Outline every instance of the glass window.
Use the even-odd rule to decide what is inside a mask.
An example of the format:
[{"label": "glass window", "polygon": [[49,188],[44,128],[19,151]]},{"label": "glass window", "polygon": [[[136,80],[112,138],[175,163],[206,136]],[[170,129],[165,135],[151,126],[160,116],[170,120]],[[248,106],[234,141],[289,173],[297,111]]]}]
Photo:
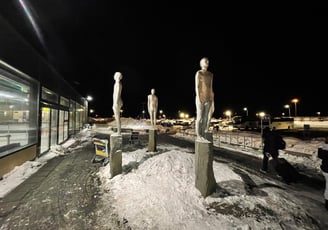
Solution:
[{"label": "glass window", "polygon": [[76,110],[75,106],[76,104],[74,100],[70,100],[70,105],[69,110],[70,112],[69,117],[70,115],[69,120],[69,135],[73,135],[75,132],[75,110]]},{"label": "glass window", "polygon": [[65,111],[61,110],[60,109],[59,116],[58,132],[59,136],[58,134],[58,143],[61,144],[64,140],[64,132],[65,128],[64,125],[64,121]]},{"label": "glass window", "polygon": [[58,95],[52,91],[44,87],[42,87],[42,100],[44,100],[55,103],[56,105],[58,102]]},{"label": "glass window", "polygon": [[75,133],[78,133],[81,129],[82,125],[81,120],[81,115],[82,111],[81,108],[81,104],[80,106],[77,102],[76,105],[76,122],[75,120],[76,126],[75,125],[76,129]]},{"label": "glass window", "polygon": [[38,88],[39,86],[37,82],[24,76],[19,77],[11,74],[0,68],[0,157],[4,156],[30,145],[37,143],[37,128],[38,100]]},{"label": "glass window", "polygon": [[57,138],[58,132],[57,132],[58,116],[58,110],[56,109],[51,109],[51,125],[50,123],[51,127],[51,141],[50,145],[53,146],[53,145],[57,145]]},{"label": "glass window", "polygon": [[60,105],[62,105],[68,107],[69,107],[69,100],[66,98],[61,96],[60,99]]},{"label": "glass window", "polygon": [[69,120],[69,115],[68,111],[64,111],[64,140],[67,140],[68,138],[68,126],[69,122],[68,118]]},{"label": "glass window", "polygon": [[44,107],[42,108],[41,126],[41,135],[40,152],[41,154],[49,150],[50,146],[49,141],[50,123],[50,108],[46,107]]}]

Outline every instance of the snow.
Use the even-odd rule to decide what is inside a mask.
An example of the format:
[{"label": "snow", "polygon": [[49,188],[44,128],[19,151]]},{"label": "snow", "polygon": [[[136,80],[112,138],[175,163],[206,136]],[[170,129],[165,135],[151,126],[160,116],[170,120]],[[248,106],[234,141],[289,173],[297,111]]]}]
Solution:
[{"label": "snow", "polygon": [[[131,229],[287,229],[319,229],[316,225],[312,215],[314,213],[322,219],[326,218],[327,214],[323,205],[323,191],[307,194],[307,191],[299,191],[277,181],[262,177],[257,174],[250,174],[244,170],[233,165],[214,161],[213,165],[214,173],[218,188],[216,192],[207,197],[203,197],[194,185],[195,181],[194,158],[193,150],[170,145],[158,145],[158,152],[148,152],[146,147],[122,153],[122,159],[123,173],[111,178],[110,173],[110,165],[100,168],[98,175],[102,183],[100,185],[104,192],[101,199],[105,207],[107,205],[113,208],[121,220],[125,220]],[[33,161],[28,161],[6,174],[0,182],[0,198],[4,196],[36,171],[51,158],[63,154],[67,154],[81,147],[81,143],[91,142],[91,130],[85,129],[62,145],[56,146],[47,154]],[[298,157],[285,154],[288,159],[303,165],[305,169],[317,170],[320,175],[319,167],[320,161],[315,157],[318,147],[323,144],[323,139],[316,139],[305,141],[290,137],[284,138],[287,143],[288,150],[307,154],[311,157]],[[125,128],[132,128],[128,125],[130,121],[134,129],[143,129],[148,125],[143,121],[139,127],[137,121],[133,120],[122,122]],[[262,157],[258,152],[245,151],[245,149],[234,146],[234,150]],[[92,131],[110,133],[109,129],[93,127]],[[179,138],[195,138],[191,136],[175,134]],[[322,210],[316,206],[318,201],[322,203]],[[103,220],[104,228],[107,220]],[[220,146],[227,148],[233,148],[228,146]],[[320,209],[315,212],[310,211]]]}]

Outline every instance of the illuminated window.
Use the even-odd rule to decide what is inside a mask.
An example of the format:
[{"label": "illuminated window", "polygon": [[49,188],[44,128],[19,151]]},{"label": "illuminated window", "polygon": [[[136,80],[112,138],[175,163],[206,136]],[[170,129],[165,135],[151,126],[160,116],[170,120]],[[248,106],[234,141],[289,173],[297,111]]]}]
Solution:
[{"label": "illuminated window", "polygon": [[43,100],[57,104],[58,102],[58,95],[52,91],[44,87],[42,87],[42,100]]},{"label": "illuminated window", "polygon": [[38,95],[38,83],[31,79],[27,79],[13,75],[0,68],[0,156],[4,156],[30,145],[37,143],[37,121],[38,107],[37,103]]}]

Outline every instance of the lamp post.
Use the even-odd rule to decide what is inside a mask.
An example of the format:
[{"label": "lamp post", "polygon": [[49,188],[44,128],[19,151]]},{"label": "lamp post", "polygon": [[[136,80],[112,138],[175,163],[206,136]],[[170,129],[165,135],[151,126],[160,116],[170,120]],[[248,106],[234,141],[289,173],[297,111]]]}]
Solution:
[{"label": "lamp post", "polygon": [[291,101],[295,104],[295,115],[294,115],[296,118],[297,114],[297,103],[300,101],[296,98]]},{"label": "lamp post", "polygon": [[245,107],[242,109],[246,112],[246,116],[248,116],[248,109],[249,108]]},{"label": "lamp post", "polygon": [[290,118],[291,116],[290,106],[291,105],[287,104],[283,106],[288,109],[289,115]]},{"label": "lamp post", "polygon": [[260,112],[258,115],[260,116],[260,122],[261,136],[261,149],[263,149],[263,118],[265,115],[265,113],[264,112]]},{"label": "lamp post", "polygon": [[86,115],[88,120],[90,118],[88,118],[90,113],[92,112],[90,111],[89,110],[89,102],[93,100],[93,97],[89,95],[87,95],[86,100]]}]

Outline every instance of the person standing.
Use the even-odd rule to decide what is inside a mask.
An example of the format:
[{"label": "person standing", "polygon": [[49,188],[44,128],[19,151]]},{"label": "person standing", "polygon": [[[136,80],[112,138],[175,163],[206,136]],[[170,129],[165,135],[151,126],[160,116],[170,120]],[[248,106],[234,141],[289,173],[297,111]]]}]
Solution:
[{"label": "person standing", "polygon": [[324,195],[325,201],[325,207],[328,211],[328,136],[327,138],[326,136],[324,145],[318,150],[318,156],[322,161],[320,167],[323,175],[325,179],[326,184],[325,185]]},{"label": "person standing", "polygon": [[201,69],[196,72],[195,79],[195,86],[196,96],[195,100],[196,106],[196,118],[195,129],[196,135],[198,140],[206,140],[205,134],[209,129],[211,119],[214,112],[214,93],[212,88],[213,84],[213,74],[208,70],[209,64],[209,60],[207,57],[203,57],[200,61],[200,65]]},{"label": "person standing", "polygon": [[123,78],[122,73],[118,72],[115,72],[114,76],[115,84],[114,82],[113,97],[113,105],[112,107],[117,126],[117,134],[121,135],[121,129],[120,112],[122,105],[123,107],[123,102],[121,96],[122,88],[121,79]]},{"label": "person standing", "polygon": [[152,94],[148,95],[148,110],[150,117],[151,124],[152,126],[156,126],[156,122],[158,106],[158,98],[155,94],[155,88],[151,89],[151,93]]},{"label": "person standing", "polygon": [[263,137],[263,149],[262,154],[263,152],[262,166],[260,170],[261,171],[265,173],[268,172],[268,166],[269,158],[272,157],[273,167],[276,167],[278,163],[279,150],[277,146],[276,145],[276,139],[277,139],[275,131],[271,131],[269,127],[267,127],[263,129],[262,139]]}]

